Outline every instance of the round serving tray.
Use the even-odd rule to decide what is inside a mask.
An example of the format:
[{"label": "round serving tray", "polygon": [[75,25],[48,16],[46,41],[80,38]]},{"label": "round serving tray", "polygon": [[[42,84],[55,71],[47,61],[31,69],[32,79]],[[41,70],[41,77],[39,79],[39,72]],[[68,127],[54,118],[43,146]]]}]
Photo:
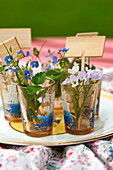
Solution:
[{"label": "round serving tray", "polygon": [[[44,145],[49,146],[68,145],[82,143],[88,142],[91,141],[108,136],[112,135],[113,133],[113,96],[109,95],[105,93],[102,93],[100,103],[100,112],[99,119],[96,120],[95,123],[94,131],[92,133],[85,135],[73,135],[66,133],[65,132],[63,121],[62,119],[57,127],[54,126],[54,131],[52,135],[45,137],[36,138],[34,137],[30,137],[20,131],[22,131],[22,126],[21,122],[16,124],[9,124],[9,122],[4,119],[4,115],[1,99],[0,102],[0,142],[3,143],[18,145]],[[58,115],[56,116],[60,121],[60,118],[64,118],[60,115]]]}]

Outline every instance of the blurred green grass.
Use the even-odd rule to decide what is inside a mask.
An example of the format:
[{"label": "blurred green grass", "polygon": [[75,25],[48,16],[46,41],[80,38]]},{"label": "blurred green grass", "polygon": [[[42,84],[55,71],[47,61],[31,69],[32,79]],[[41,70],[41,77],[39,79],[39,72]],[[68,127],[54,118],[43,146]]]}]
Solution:
[{"label": "blurred green grass", "polygon": [[32,28],[32,31],[33,37],[40,37],[47,36],[45,37],[54,36],[69,36],[74,35],[78,32],[89,32],[98,31],[101,35],[105,35],[108,37],[113,37],[113,0],[59,0],[55,1],[51,0],[0,0],[0,28],[19,28],[28,27]]}]

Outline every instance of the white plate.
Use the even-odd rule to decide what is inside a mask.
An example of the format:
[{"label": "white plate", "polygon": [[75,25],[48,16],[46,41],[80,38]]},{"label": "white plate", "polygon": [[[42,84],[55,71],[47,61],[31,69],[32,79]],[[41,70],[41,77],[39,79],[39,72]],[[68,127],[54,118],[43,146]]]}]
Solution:
[{"label": "white plate", "polygon": [[23,133],[17,131],[13,129],[9,126],[9,122],[4,119],[3,111],[1,101],[0,104],[0,142],[3,143],[19,145],[44,145],[48,146],[65,145],[82,143],[94,140],[100,138],[106,137],[107,136],[112,135],[113,131],[113,104],[112,95],[111,98],[107,95],[105,94],[103,95],[102,95],[100,103],[100,115],[99,119],[95,121],[95,125],[94,132],[91,133],[87,135],[73,135],[66,133],[65,134],[51,135],[50,136],[37,138],[31,137],[28,136]]}]

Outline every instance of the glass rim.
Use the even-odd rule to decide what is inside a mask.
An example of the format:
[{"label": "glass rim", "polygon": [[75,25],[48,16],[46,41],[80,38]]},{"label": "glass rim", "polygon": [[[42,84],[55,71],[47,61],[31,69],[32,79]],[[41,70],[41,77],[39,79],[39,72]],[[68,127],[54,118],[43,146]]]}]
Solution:
[{"label": "glass rim", "polygon": [[[46,87],[47,88],[55,85],[55,80],[51,78],[47,77],[46,80],[52,80],[53,81],[50,85],[44,86],[42,86],[42,89]],[[22,88],[27,88],[27,86],[23,86],[18,84],[17,85]]]}]

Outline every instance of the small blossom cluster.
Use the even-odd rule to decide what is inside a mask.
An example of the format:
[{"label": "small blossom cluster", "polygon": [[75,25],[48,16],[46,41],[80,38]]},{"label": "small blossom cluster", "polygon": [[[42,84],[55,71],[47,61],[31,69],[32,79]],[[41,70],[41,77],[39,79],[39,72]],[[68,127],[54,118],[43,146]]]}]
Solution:
[{"label": "small blossom cluster", "polygon": [[[65,57],[65,53],[68,52],[69,49],[66,48],[62,48],[62,49],[58,50],[57,54],[59,54],[60,55],[60,57],[58,57],[56,55],[54,55],[55,51],[51,52],[49,51],[49,53],[45,56],[47,59],[48,57],[52,57],[52,60],[51,63],[50,62],[46,66],[48,72],[54,66],[58,64],[59,64],[60,61],[60,59],[63,59]],[[51,65],[51,64],[53,64]],[[52,65],[54,65],[52,66]]]},{"label": "small blossom cluster", "polygon": [[102,73],[104,72],[101,70],[93,70],[83,71],[79,71],[79,66],[77,65],[75,66],[73,66],[72,69],[68,69],[68,77],[63,81],[63,85],[70,84],[71,84],[72,87],[75,87],[79,85],[93,84],[97,82],[102,79],[107,79],[107,75]]},{"label": "small blossom cluster", "polygon": [[[18,57],[16,58],[15,58],[11,55],[9,55],[5,57],[4,60],[6,64],[6,65],[5,69],[8,70],[16,72],[20,73],[18,72],[20,72],[22,76],[22,71],[23,73],[24,79],[29,80],[31,80],[32,72],[32,68],[38,68],[39,66],[39,62],[34,60],[35,61],[30,61],[28,66],[28,63],[26,64],[27,66],[21,68],[19,65]],[[30,52],[28,51],[26,51],[25,57],[29,57],[30,56]],[[20,50],[17,50],[17,55],[20,55],[18,54],[24,53]]]}]

